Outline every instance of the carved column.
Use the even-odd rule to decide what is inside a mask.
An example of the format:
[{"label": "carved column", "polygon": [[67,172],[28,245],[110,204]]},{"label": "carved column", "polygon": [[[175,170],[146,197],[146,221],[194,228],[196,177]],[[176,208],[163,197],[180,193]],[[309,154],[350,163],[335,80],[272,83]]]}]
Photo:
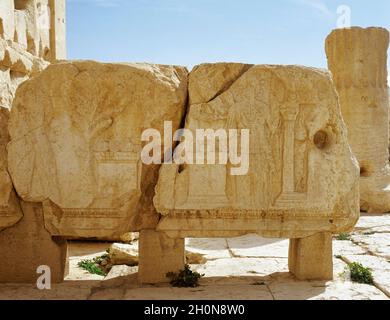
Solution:
[{"label": "carved column", "polygon": [[301,193],[296,192],[295,185],[295,125],[299,110],[299,103],[293,102],[284,107],[281,111],[284,125],[284,134],[283,157],[283,163],[282,192],[276,204],[277,207],[287,207],[291,205],[291,203],[303,201],[306,199],[306,195]]},{"label": "carved column", "polygon": [[328,37],[326,41],[326,50],[329,68],[333,74],[334,81],[339,95],[343,116],[348,128],[349,142],[360,163],[361,173],[360,187],[361,191],[361,206],[364,211],[381,213],[390,211],[390,191],[389,142],[389,100],[387,82],[387,52],[389,44],[389,33],[386,29],[378,28],[351,28],[335,30]]},{"label": "carved column", "polygon": [[52,52],[51,59],[52,62],[58,60],[65,60],[67,56],[66,39],[66,0],[51,0],[49,1],[51,17],[50,22],[51,22],[50,35],[50,47]]},{"label": "carved column", "polygon": [[294,173],[294,155],[295,133],[295,124],[299,109],[298,107],[291,109],[287,109],[282,112],[285,127],[284,132],[284,146],[283,169],[283,194],[290,194],[295,192]]}]

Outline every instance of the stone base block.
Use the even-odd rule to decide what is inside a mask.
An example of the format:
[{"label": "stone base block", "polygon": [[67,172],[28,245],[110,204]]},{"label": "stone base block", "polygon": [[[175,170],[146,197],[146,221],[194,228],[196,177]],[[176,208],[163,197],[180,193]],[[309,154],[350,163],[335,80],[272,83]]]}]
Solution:
[{"label": "stone base block", "polygon": [[67,242],[63,239],[59,238],[54,239],[44,227],[43,213],[41,205],[36,203],[28,203],[22,202],[22,208],[24,216],[20,222],[12,227],[0,232],[0,254],[1,258],[0,269],[0,283],[28,283],[35,284],[41,274],[37,274],[38,267],[42,266],[46,266],[50,267],[51,275],[51,283],[59,283],[63,281],[68,272]]},{"label": "stone base block", "polygon": [[167,283],[170,280],[165,276],[169,272],[177,272],[184,269],[185,263],[185,243],[184,239],[177,239],[170,238],[163,233],[152,230],[145,230],[140,232],[139,247],[139,282],[145,284]]},{"label": "stone base block", "polygon": [[333,264],[332,241],[332,233],[319,233],[310,237],[299,239],[290,239],[289,256],[289,270],[300,280],[333,280]]}]

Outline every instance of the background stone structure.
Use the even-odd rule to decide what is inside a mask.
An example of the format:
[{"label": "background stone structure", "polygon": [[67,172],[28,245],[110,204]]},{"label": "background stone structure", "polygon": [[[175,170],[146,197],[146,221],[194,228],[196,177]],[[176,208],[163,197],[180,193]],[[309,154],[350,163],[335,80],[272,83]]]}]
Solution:
[{"label": "background stone structure", "polygon": [[65,39],[66,35],[65,6],[66,0],[2,0],[0,4],[0,35],[2,39],[8,40],[18,44],[21,50],[28,52],[36,57],[40,57],[48,61],[53,61],[66,59],[66,43]]},{"label": "background stone structure", "polygon": [[387,79],[387,53],[389,45],[389,32],[382,28],[361,28],[356,27],[347,29],[339,29],[332,32],[326,40],[326,51],[328,59],[329,68],[333,74],[334,82],[339,95],[343,116],[348,128],[348,140],[360,164],[361,177],[360,186],[361,206],[362,210],[374,213],[384,213],[390,211],[390,179],[389,148],[389,97]]},{"label": "background stone structure", "polygon": [[0,107],[11,108],[13,98],[17,87],[24,81],[37,72],[44,69],[48,64],[48,62],[54,62],[58,60],[66,59],[66,29],[65,8],[66,0],[2,0],[0,3]]},{"label": "background stone structure", "polygon": [[42,204],[36,203],[28,203],[21,200],[15,191],[8,172],[7,147],[9,140],[8,128],[9,114],[17,88],[24,82],[46,68],[50,63],[62,59],[66,59],[65,22],[65,0],[0,0],[0,7],[0,172],[0,255],[7,259],[0,265],[0,282],[14,283],[13,282],[35,283],[37,279],[37,269],[41,264],[51,267],[53,282],[62,282],[67,271],[67,244],[65,240],[60,238],[54,239],[45,228],[44,224]]}]

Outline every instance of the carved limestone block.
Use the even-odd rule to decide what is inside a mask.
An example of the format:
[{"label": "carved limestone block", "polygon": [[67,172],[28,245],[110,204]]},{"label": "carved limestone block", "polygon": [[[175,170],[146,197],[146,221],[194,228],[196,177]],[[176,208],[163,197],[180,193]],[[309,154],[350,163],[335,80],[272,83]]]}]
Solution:
[{"label": "carved limestone block", "polygon": [[22,199],[32,202],[42,202],[46,228],[55,236],[86,238],[96,238],[119,237],[126,232],[155,227],[159,219],[152,202],[159,169],[159,165],[144,165],[141,161],[141,133],[150,127],[161,131],[165,121],[172,121],[174,129],[178,129],[185,110],[187,97],[187,70],[182,67],[135,64],[104,64],[88,62],[66,62],[52,65],[36,77],[22,84],[18,89],[11,113],[10,128],[11,141],[9,145],[9,170],[18,193]]},{"label": "carved limestone block", "polygon": [[[154,200],[156,208],[164,216],[158,226],[158,230],[174,238],[199,237],[230,237],[253,233],[268,237],[299,239],[312,236],[318,233],[335,233],[351,229],[359,218],[359,200],[358,193],[359,175],[358,164],[348,145],[346,129],[342,118],[337,96],[329,73],[323,70],[293,66],[231,66],[245,71],[236,73],[235,79],[229,79],[229,83],[223,83],[214,69],[230,67],[225,64],[219,65],[202,65],[195,68],[195,79],[191,72],[189,94],[196,103],[190,105],[185,127],[196,137],[200,129],[214,129],[228,132],[228,155],[240,153],[240,147],[248,142],[248,169],[236,174],[240,164],[230,157],[225,161],[185,164],[166,164],[162,166]],[[214,91],[206,94],[201,102],[201,82],[213,83],[213,73],[218,78]],[[220,151],[224,148],[216,139],[215,156],[224,158]],[[187,134],[176,149],[185,150]],[[205,148],[196,150],[196,155],[210,155]],[[249,140],[243,139],[243,130],[249,130]],[[236,145],[230,136],[229,132],[237,133]]]}]

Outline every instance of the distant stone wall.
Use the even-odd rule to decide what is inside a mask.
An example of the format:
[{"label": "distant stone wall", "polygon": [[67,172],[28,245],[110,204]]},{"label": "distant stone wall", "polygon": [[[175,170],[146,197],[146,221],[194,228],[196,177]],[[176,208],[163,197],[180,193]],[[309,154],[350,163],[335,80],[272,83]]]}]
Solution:
[{"label": "distant stone wall", "polygon": [[30,77],[35,73],[42,70],[47,66],[49,62],[66,59],[66,35],[65,6],[66,0],[1,0],[0,5],[0,107],[11,109],[12,102],[16,91],[19,85]]},{"label": "distant stone wall", "polygon": [[23,50],[20,45],[14,42],[9,42],[3,39],[0,39],[0,107],[8,109],[11,109],[12,103],[16,90],[20,84],[36,73],[44,69],[49,63],[44,60],[33,55]]},{"label": "distant stone wall", "polygon": [[52,61],[66,59],[66,48],[65,37],[66,33],[65,8],[65,0],[2,0],[0,4],[0,37],[5,40],[9,40],[20,45],[21,49],[28,52],[34,56],[43,58],[48,61]]}]

